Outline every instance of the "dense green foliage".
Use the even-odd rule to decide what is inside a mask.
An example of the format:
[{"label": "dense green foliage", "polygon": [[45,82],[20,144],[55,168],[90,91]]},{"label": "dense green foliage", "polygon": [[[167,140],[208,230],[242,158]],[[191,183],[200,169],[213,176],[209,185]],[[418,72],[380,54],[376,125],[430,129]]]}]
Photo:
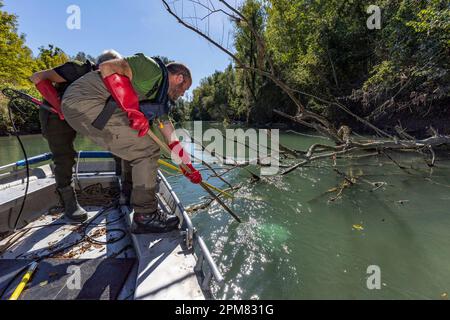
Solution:
[{"label": "dense green foliage", "polygon": [[[445,119],[450,116],[450,6],[446,0],[381,0],[376,3],[381,9],[381,29],[370,30],[366,23],[371,14],[366,12],[371,1],[357,0],[246,0],[239,9],[264,40],[279,77],[292,88],[311,95],[297,94],[302,103],[312,110],[326,117],[337,125],[345,124],[356,126],[358,122],[338,108],[310,95],[330,101],[340,101],[352,111],[382,127],[389,128],[401,121],[404,126],[415,129],[430,125],[446,129]],[[194,89],[191,102],[179,101],[173,116],[175,120],[192,119],[213,120],[226,122],[239,121],[262,124],[274,121],[287,121],[274,116],[272,110],[276,108],[291,114],[297,111],[288,96],[270,80],[253,71],[237,68],[231,63],[224,71],[218,71],[201,81],[200,86]],[[0,87],[14,87],[38,95],[28,78],[35,71],[54,67],[70,59],[85,60],[95,58],[81,51],[74,57],[69,57],[60,49],[51,45],[39,48],[39,54],[35,57],[25,43],[25,36],[17,33],[17,16],[0,10]],[[236,56],[249,67],[268,69],[268,63],[248,25],[242,21],[235,24],[234,43]],[[36,132],[37,111],[23,105],[25,113],[15,118],[20,129],[27,132]],[[0,135],[11,129],[7,117],[6,100],[0,94]]]},{"label": "dense green foliage", "polygon": [[[18,34],[17,27],[18,25],[16,16],[1,10],[0,11],[0,89],[7,88],[12,88],[20,90],[36,97],[40,97],[39,92],[35,88],[29,78],[34,72],[53,68],[70,60],[77,60],[83,62],[87,60],[96,61],[94,57],[81,51],[71,58],[59,48],[49,44],[48,47],[40,47],[38,55],[34,57],[31,50],[25,45],[25,36]],[[22,133],[40,133],[39,112],[38,108],[24,101],[17,100],[12,109],[12,115],[16,128]],[[11,133],[13,128],[9,116],[8,101],[4,96],[0,94],[0,135],[5,135]],[[186,118],[186,108],[184,100],[179,100],[176,107],[173,112],[172,116],[177,122]],[[166,64],[172,61],[166,57],[158,57]],[[0,9],[3,5],[1,0],[0,1]]]},{"label": "dense green foliage", "polygon": [[[383,0],[376,3],[381,9],[381,29],[370,30],[366,23],[370,15],[367,11],[370,1],[356,0],[343,1],[337,0],[272,0],[268,1],[246,0],[241,10],[264,38],[280,78],[293,88],[330,101],[338,99],[356,113],[386,127],[403,119],[414,128],[414,121],[426,120],[431,123],[442,118],[443,114],[449,115],[450,89],[450,4],[444,0]],[[191,108],[194,118],[221,120],[225,117],[262,123],[271,121],[273,116],[271,110],[275,108],[290,112],[296,112],[288,98],[271,82],[256,75],[252,72],[227,68],[223,73],[217,73],[202,82],[201,86],[195,90]],[[252,67],[258,60],[258,52],[247,26],[241,23],[235,26],[235,41],[236,55]],[[338,109],[311,97],[299,95],[303,103],[314,111],[326,116],[338,125],[342,123],[355,124],[352,118]],[[221,86],[222,94],[216,92]]]},{"label": "dense green foliage", "polygon": [[[67,61],[69,57],[60,49],[51,45],[39,48],[39,53],[37,57],[33,57],[32,52],[25,44],[25,35],[18,35],[17,26],[17,17],[4,11],[0,10],[0,89],[7,87],[18,89],[33,95],[39,97],[39,93],[35,89],[32,83],[28,79],[35,71],[51,68]],[[29,105],[21,103],[19,107],[21,111],[14,111],[14,121],[19,131],[26,132],[38,132],[39,128],[38,109]],[[4,135],[11,131],[11,124],[8,117],[7,100],[3,95],[0,95],[0,135]],[[0,0],[0,9],[4,6]]]}]

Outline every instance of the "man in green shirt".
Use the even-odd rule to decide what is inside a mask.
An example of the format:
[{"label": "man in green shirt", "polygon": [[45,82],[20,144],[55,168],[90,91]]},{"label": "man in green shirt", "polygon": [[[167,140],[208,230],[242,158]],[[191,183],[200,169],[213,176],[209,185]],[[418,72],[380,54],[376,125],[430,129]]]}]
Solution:
[{"label": "man in green shirt", "polygon": [[[48,144],[53,156],[54,171],[57,190],[64,208],[65,216],[72,220],[79,221],[84,221],[87,217],[86,211],[78,204],[74,190],[72,186],[72,169],[75,163],[76,152],[74,146],[74,141],[76,137],[76,132],[64,119],[62,113],[55,114],[41,108],[39,113],[42,133]],[[40,71],[33,74],[30,78],[45,99],[45,103],[50,105],[55,109],[60,111],[61,105],[61,98],[68,87],[79,78],[97,68],[98,65],[108,60],[121,58],[120,54],[111,49],[102,53],[97,59],[97,66],[90,61],[83,62],[75,61],[71,61],[52,69]]]},{"label": "man in green shirt", "polygon": [[[202,178],[199,172],[192,166],[189,157],[175,137],[173,125],[168,121],[167,112],[159,112],[167,109],[158,104],[166,104],[168,99],[174,101],[181,97],[192,84],[192,77],[189,69],[181,63],[170,63],[166,66],[154,59],[139,53],[128,58],[111,60],[99,65],[99,71],[91,72],[73,83],[64,94],[62,105],[62,111],[69,124],[78,132],[86,136],[115,155],[129,162],[131,169],[132,180],[131,205],[134,211],[132,233],[167,232],[177,228],[179,219],[159,210],[156,195],[158,161],[160,153],[159,147],[147,133],[150,128],[150,122],[158,118],[162,121],[161,132],[172,150],[176,151],[183,161],[190,169],[190,173],[184,171],[185,175],[193,183],[200,183]],[[93,125],[111,99],[118,105],[103,128]],[[150,106],[141,102],[150,102]],[[150,110],[156,105],[155,111]]]}]

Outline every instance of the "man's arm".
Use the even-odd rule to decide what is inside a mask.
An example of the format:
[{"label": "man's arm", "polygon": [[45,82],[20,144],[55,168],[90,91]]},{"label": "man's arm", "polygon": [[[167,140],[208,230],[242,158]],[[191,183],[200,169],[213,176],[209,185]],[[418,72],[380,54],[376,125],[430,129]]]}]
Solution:
[{"label": "man's arm", "polygon": [[187,172],[182,165],[180,168],[185,176],[189,179],[192,183],[197,184],[202,182],[202,177],[199,171],[194,168],[191,161],[190,156],[183,148],[181,144],[174,133],[175,129],[171,121],[163,121],[159,128],[159,129],[167,143],[172,152],[187,166],[188,170]]},{"label": "man's arm", "polygon": [[64,121],[64,116],[61,110],[61,99],[57,91],[53,85],[53,83],[62,83],[67,81],[59,75],[53,70],[44,70],[33,74],[30,79],[35,85],[37,89],[41,94],[44,99],[56,110],[60,119]]},{"label": "man's arm", "polygon": [[103,78],[105,78],[111,75],[116,74],[123,75],[127,77],[131,80],[132,80],[132,71],[129,65],[126,60],[122,59],[113,59],[100,64],[99,69],[101,74]]},{"label": "man's arm", "polygon": [[173,143],[173,142],[178,141],[174,133],[175,129],[171,121],[167,120],[168,121],[161,121],[162,125],[158,127],[163,136],[168,146],[169,145]]},{"label": "man's arm", "polygon": [[38,84],[40,82],[44,80],[48,80],[54,83],[63,83],[67,81],[59,75],[54,70],[50,69],[51,70],[46,70],[37,72],[33,74],[30,78],[30,79],[34,84]]},{"label": "man's arm", "polygon": [[139,110],[139,98],[134,89],[131,82],[132,76],[132,70],[125,59],[113,59],[100,64],[99,69],[107,90],[108,90],[121,109],[126,112],[130,122],[130,127],[135,130],[139,131],[138,137],[141,137],[146,135],[149,129],[149,124],[143,113]]}]

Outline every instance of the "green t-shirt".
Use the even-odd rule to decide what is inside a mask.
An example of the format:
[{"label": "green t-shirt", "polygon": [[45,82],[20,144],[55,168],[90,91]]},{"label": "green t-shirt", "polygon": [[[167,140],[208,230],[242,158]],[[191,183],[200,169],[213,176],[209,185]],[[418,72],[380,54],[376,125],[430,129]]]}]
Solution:
[{"label": "green t-shirt", "polygon": [[[154,99],[156,96],[163,77],[162,76],[162,72],[157,62],[141,53],[139,53],[132,56],[125,58],[130,67],[132,71],[132,83],[133,87],[139,95],[140,100]],[[149,92],[152,93],[148,96]]]}]

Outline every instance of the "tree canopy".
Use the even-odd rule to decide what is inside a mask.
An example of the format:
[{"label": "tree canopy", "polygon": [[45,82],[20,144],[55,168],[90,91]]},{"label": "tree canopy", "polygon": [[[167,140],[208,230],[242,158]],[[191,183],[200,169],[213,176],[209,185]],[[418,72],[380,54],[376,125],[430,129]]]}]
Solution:
[{"label": "tree canopy", "polygon": [[[449,105],[450,99],[450,9],[447,1],[441,0],[384,0],[377,3],[381,9],[381,29],[369,29],[366,22],[371,15],[367,13],[368,1],[358,0],[342,1],[336,0],[318,1],[300,0],[246,0],[239,9],[263,37],[280,77],[293,88],[308,95],[297,94],[303,103],[310,109],[323,115],[338,125],[344,123],[358,124],[349,115],[323,101],[339,101],[346,104],[352,112],[377,123],[383,127],[390,126],[402,119],[414,129],[414,124],[424,119],[439,120],[443,113],[450,115]],[[275,108],[290,112],[297,111],[277,86],[251,71],[234,68],[228,68],[205,79],[195,91],[192,103],[195,117],[207,120],[222,120],[225,115],[231,119],[244,119],[254,123],[270,122],[274,116],[271,111]],[[258,47],[246,24],[236,22],[234,40],[236,56],[252,66],[264,63],[258,56]],[[221,95],[215,91],[222,86],[226,86]],[[230,81],[221,83],[224,77]]]},{"label": "tree canopy", "polygon": [[[26,38],[24,34],[18,34],[18,27],[17,16],[1,10],[4,3],[0,0],[0,89],[7,87],[18,89],[33,95],[39,97],[39,94],[32,83],[29,78],[33,73],[40,70],[49,69],[69,61],[68,55],[61,49],[52,45],[45,46],[41,46],[35,58],[31,49],[26,46]],[[22,105],[21,112],[15,112],[14,120],[19,131],[30,133],[39,132],[38,109],[27,105]],[[11,125],[8,117],[7,100],[3,95],[0,95],[0,135],[5,134],[11,130]]]}]

